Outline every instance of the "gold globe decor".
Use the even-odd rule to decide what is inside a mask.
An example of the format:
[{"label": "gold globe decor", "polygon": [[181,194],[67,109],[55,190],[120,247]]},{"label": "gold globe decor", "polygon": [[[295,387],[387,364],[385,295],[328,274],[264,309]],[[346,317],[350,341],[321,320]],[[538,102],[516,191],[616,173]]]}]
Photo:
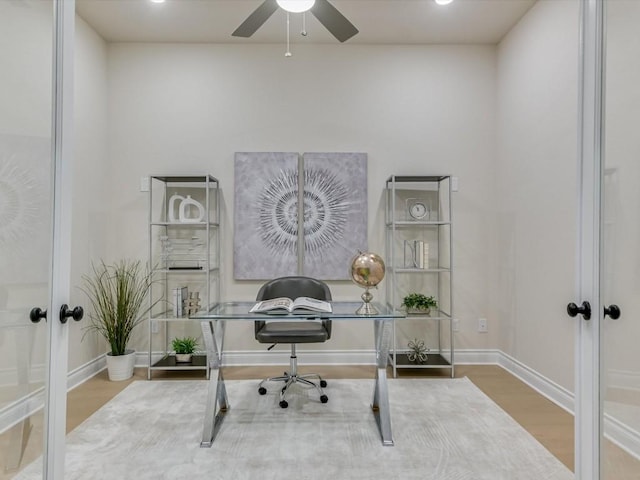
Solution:
[{"label": "gold globe decor", "polygon": [[361,252],[352,259],[351,268],[351,277],[354,282],[366,290],[361,296],[363,303],[360,308],[355,312],[358,314],[377,314],[378,312],[370,303],[373,297],[369,290],[370,288],[375,287],[381,282],[385,274],[385,265],[383,260],[379,255],[369,252]]}]

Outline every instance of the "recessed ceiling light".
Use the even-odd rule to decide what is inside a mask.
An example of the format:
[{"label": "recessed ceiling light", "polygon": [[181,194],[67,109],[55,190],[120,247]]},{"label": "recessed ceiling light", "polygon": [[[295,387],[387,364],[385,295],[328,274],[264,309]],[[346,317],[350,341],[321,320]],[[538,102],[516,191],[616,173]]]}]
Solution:
[{"label": "recessed ceiling light", "polygon": [[153,3],[165,3],[165,0],[149,0]]},{"label": "recessed ceiling light", "polygon": [[451,3],[452,3],[453,0],[434,0],[436,4],[441,5],[447,5]]}]

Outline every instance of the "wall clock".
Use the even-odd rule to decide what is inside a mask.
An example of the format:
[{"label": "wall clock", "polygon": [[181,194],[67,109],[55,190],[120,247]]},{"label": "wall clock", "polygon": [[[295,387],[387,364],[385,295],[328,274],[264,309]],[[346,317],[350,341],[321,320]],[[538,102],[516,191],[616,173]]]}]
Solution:
[{"label": "wall clock", "polygon": [[417,220],[427,220],[428,210],[426,203],[423,200],[415,198],[409,198],[406,202],[407,209],[410,219]]}]

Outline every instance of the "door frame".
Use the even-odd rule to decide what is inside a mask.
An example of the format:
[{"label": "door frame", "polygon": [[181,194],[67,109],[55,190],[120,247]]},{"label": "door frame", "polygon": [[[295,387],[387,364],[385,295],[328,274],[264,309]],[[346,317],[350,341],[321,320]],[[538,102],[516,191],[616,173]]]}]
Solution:
[{"label": "door frame", "polygon": [[52,207],[50,268],[49,277],[50,292],[47,319],[47,345],[44,416],[43,479],[60,480],[64,479],[68,356],[68,324],[60,323],[59,314],[61,305],[67,303],[70,296],[71,234],[72,173],[74,144],[73,133],[74,101],[74,80],[75,0],[53,0],[53,8],[52,109],[51,203]]},{"label": "door frame", "polygon": [[[601,476],[602,399],[601,390],[601,344],[602,312],[600,296],[601,274],[601,221],[604,77],[604,0],[581,0],[580,71],[578,157],[579,203],[576,294],[579,301],[588,300],[594,313],[589,321],[576,319],[575,430],[575,476],[581,480],[598,480]],[[68,326],[59,322],[58,311],[70,296],[72,169],[73,147],[73,68],[75,25],[75,0],[53,0],[54,7],[52,137],[52,237],[50,283],[51,290],[47,328],[48,333],[43,468],[43,479],[63,480],[64,475],[68,354]]]},{"label": "door frame", "polygon": [[602,199],[604,76],[604,0],[581,0],[580,59],[579,83],[578,178],[579,201],[577,255],[576,298],[578,302],[588,301],[591,305],[591,320],[585,320],[580,316],[576,317],[575,426],[575,478],[582,480],[597,480],[601,478],[601,442],[603,427],[601,383],[602,375],[602,361],[601,334],[603,319],[601,300],[602,269],[601,248],[602,243],[601,212]]}]

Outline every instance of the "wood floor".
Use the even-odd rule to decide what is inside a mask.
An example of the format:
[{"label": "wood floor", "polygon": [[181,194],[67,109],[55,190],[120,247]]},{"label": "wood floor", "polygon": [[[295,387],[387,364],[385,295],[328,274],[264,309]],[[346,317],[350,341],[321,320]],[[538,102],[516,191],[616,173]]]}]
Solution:
[{"label": "wood floor", "polygon": [[[489,365],[474,366],[458,365],[456,369],[456,377],[467,377],[572,471],[574,463],[574,427],[573,416],[539,394],[501,367]],[[133,381],[146,379],[146,369],[136,369],[134,377],[127,381],[109,382],[105,370],[70,392],[68,398],[67,431],[71,431]],[[615,446],[607,444],[606,478],[613,480],[640,480],[640,463]],[[311,371],[319,373],[328,379],[335,378],[374,378],[375,372],[373,366],[322,366],[318,367],[300,367],[301,372]],[[281,374],[284,367],[227,367],[224,372],[226,379],[256,379]],[[21,465],[26,465],[41,453],[42,422],[41,415],[32,418],[32,430]],[[203,379],[205,374],[199,371],[174,373],[168,371],[154,373],[154,379]],[[448,376],[450,371],[424,370],[400,371],[399,377],[404,378],[435,376]],[[8,452],[10,431],[0,436],[0,451]],[[17,470],[7,472],[0,471],[0,480],[11,479]]]}]

